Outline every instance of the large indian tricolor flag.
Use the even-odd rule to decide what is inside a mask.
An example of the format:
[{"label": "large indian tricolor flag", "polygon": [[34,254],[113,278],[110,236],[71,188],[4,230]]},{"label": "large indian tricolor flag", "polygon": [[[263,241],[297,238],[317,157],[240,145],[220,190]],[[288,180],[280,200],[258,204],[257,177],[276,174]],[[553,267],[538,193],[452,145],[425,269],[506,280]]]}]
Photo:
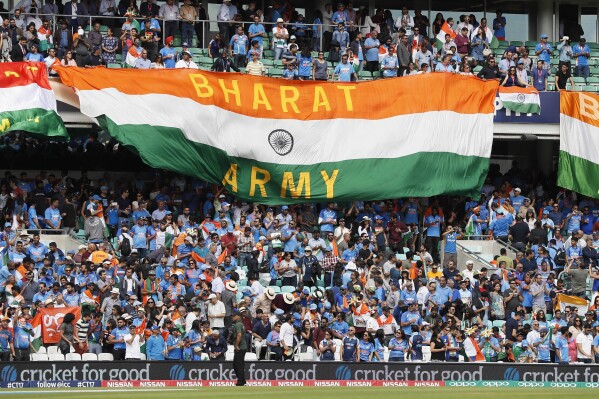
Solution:
[{"label": "large indian tricolor flag", "polygon": [[599,198],[599,95],[585,92],[578,92],[560,91],[560,149],[558,175],[558,185],[588,196]]},{"label": "large indian tricolor flag", "polygon": [[63,123],[56,111],[56,98],[49,84],[45,62],[32,63],[26,62],[16,62],[14,63],[0,63],[0,134],[14,130],[20,130],[52,137],[67,137],[67,133]]},{"label": "large indian tricolor flag", "polygon": [[492,142],[492,129],[496,83],[452,74],[432,74],[362,83],[334,83],[310,81],[291,81],[228,73],[213,73],[195,70],[125,70],[57,68],[63,82],[77,90],[82,113],[98,120],[100,125],[123,144],[136,150],[145,162],[152,166],[181,172],[223,185],[239,197],[271,204],[326,200],[379,199],[412,196],[428,196],[445,193],[477,196],[487,173]]}]

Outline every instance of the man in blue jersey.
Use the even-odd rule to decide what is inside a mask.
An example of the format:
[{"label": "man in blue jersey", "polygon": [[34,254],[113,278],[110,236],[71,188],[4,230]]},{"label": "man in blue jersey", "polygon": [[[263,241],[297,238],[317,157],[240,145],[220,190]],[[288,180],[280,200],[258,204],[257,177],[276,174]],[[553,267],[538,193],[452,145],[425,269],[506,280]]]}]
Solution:
[{"label": "man in blue jersey", "polygon": [[438,264],[439,262],[439,245],[441,234],[441,230],[443,222],[443,218],[439,215],[437,207],[432,207],[431,211],[431,215],[426,218],[424,222],[424,226],[427,227],[426,234],[426,246],[430,249],[434,262]]},{"label": "man in blue jersey", "polygon": [[444,262],[445,267],[451,260],[457,265],[457,245],[456,247],[457,240],[462,238],[462,235],[460,231],[455,229],[453,226],[448,226],[447,230],[443,234],[444,244]]},{"label": "man in blue jersey", "polygon": [[348,55],[344,54],[342,57],[342,62],[338,64],[335,69],[332,78],[333,82],[337,76],[339,82],[351,82],[353,77],[355,82],[358,80],[357,75],[354,70],[353,65],[348,62]]},{"label": "man in blue jersey", "polygon": [[510,223],[509,220],[511,219],[504,215],[504,209],[500,206],[496,211],[496,217],[491,223],[489,227],[489,233],[492,234],[495,239],[500,239],[506,242],[508,237],[509,231]]},{"label": "man in blue jersey", "polygon": [[343,339],[342,360],[350,362],[359,362],[359,341],[357,337],[355,337],[355,327],[349,327],[348,336]]}]

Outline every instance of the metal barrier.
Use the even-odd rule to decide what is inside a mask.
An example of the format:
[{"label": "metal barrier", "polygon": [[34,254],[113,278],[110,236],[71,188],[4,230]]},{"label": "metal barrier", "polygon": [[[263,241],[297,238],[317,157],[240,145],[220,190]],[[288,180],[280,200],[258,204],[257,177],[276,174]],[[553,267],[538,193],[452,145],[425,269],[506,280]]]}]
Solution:
[{"label": "metal barrier", "polygon": [[[121,21],[121,25],[126,20],[126,16],[87,15],[86,15],[77,15],[78,21],[85,20],[87,24],[82,24],[90,28],[94,22],[99,21],[105,22],[107,20]],[[297,23],[285,22],[285,28],[296,26],[308,27],[312,29],[305,29],[314,31],[313,26],[319,26],[321,30],[319,40],[320,49],[327,52],[327,49],[323,49],[323,41],[324,33],[326,28],[332,28],[336,31],[338,24],[333,24],[329,25],[309,23]],[[72,15],[60,14],[41,14],[21,13],[22,16],[27,16],[36,15],[41,19],[48,18],[51,23],[53,33],[56,31],[60,21],[74,19]],[[193,21],[194,25],[198,24],[202,24],[202,45],[196,47],[205,48],[210,41],[206,41],[206,36],[212,32],[209,29],[211,23],[221,23],[224,21],[212,20],[202,20],[198,19]],[[272,28],[278,24],[275,22],[260,22],[264,27],[268,38],[272,38]],[[230,26],[235,26],[242,25],[246,28],[254,22],[252,21],[230,21]],[[162,32],[165,32],[167,22],[173,22],[162,19],[153,18],[161,23]],[[133,19],[141,21],[140,25],[143,29],[143,22],[146,18],[139,16]],[[358,32],[367,26],[352,25]],[[165,37],[162,37],[162,43],[164,44]],[[181,19],[175,22],[183,22]],[[314,36],[310,36],[310,42]],[[290,31],[289,36],[293,35]],[[118,25],[114,27],[121,28]]]}]

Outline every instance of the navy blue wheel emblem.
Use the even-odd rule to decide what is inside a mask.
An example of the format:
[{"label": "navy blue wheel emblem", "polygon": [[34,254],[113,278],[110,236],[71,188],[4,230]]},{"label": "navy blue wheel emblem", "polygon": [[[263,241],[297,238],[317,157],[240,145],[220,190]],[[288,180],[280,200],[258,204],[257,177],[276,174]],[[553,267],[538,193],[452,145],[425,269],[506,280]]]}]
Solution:
[{"label": "navy blue wheel emblem", "polygon": [[278,155],[284,156],[290,153],[293,148],[294,142],[293,136],[287,131],[282,129],[278,129],[271,132],[268,137],[269,144]]}]

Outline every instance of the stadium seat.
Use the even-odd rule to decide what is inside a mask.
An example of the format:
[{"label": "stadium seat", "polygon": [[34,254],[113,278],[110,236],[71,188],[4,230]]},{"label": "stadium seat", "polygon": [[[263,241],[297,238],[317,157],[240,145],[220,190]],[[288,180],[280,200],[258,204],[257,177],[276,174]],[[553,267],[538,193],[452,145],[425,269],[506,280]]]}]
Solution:
[{"label": "stadium seat", "polygon": [[429,362],[431,359],[431,353],[430,346],[426,345],[423,345],[422,347],[423,359],[424,362]]},{"label": "stadium seat", "polygon": [[276,293],[281,293],[281,288],[277,286],[271,286],[267,287],[270,288]]},{"label": "stadium seat", "polygon": [[65,361],[65,356],[59,353],[55,353],[53,354],[48,354],[48,360],[51,361]]},{"label": "stadium seat", "polygon": [[579,77],[575,76],[574,78],[573,76],[573,81],[576,83],[574,84],[585,83],[585,78],[583,77]]},{"label": "stadium seat", "polygon": [[48,357],[47,354],[43,353],[34,353],[32,354],[31,355],[31,361],[48,361]]},{"label": "stadium seat", "polygon": [[58,346],[49,346],[47,349],[47,355],[54,354],[60,353]]},{"label": "stadium seat", "polygon": [[82,356],[80,354],[76,353],[70,353],[66,355],[65,360],[70,361],[80,361],[82,360]]},{"label": "stadium seat", "polygon": [[283,60],[274,60],[274,65],[277,67],[282,69],[284,67],[282,61]]},{"label": "stadium seat", "polygon": [[586,85],[584,86],[583,87],[583,91],[588,92],[592,92],[596,93],[598,91],[599,87],[594,85]]},{"label": "stadium seat", "polygon": [[587,80],[587,83],[593,85],[599,85],[599,77],[595,76],[591,77],[590,76]]},{"label": "stadium seat", "polygon": [[379,79],[381,75],[380,71],[374,71],[372,74],[374,79]]},{"label": "stadium seat", "polygon": [[252,352],[247,352],[245,355],[244,360],[247,361],[257,361],[258,359],[256,354]]},{"label": "stadium seat", "polygon": [[97,355],[94,353],[85,353],[81,356],[83,361],[94,361],[98,360],[98,355]]},{"label": "stadium seat", "polygon": [[234,352],[226,352],[225,356],[225,360],[228,361],[233,361],[234,356]]},{"label": "stadium seat", "polygon": [[246,287],[248,282],[246,281],[248,280],[244,279],[242,280],[238,280],[237,282],[237,286],[240,287]]},{"label": "stadium seat", "polygon": [[274,57],[274,50],[264,50],[263,53],[264,58],[273,59]]},{"label": "stadium seat", "polygon": [[42,346],[41,345],[39,349],[38,347],[38,350],[34,353],[43,354],[47,354],[47,350],[46,347]]},{"label": "stadium seat", "polygon": [[110,69],[118,69],[122,68],[121,64],[117,63],[111,63],[106,66]]},{"label": "stadium seat", "polygon": [[548,322],[552,320],[553,318],[554,317],[550,314],[546,314],[546,319]]},{"label": "stadium seat", "polygon": [[372,73],[369,71],[363,71],[365,70],[361,71],[358,74],[360,80],[372,80],[373,78]]},{"label": "stadium seat", "polygon": [[98,360],[101,361],[113,361],[114,359],[113,355],[110,353],[102,353],[98,354]]},{"label": "stadium seat", "polygon": [[518,40],[514,40],[510,42],[510,45],[513,46],[522,46],[523,44],[523,42]]},{"label": "stadium seat", "polygon": [[140,355],[140,360],[147,360],[146,354],[142,353]]},{"label": "stadium seat", "polygon": [[262,59],[261,61],[265,67],[275,66],[274,65],[274,61],[271,59]]},{"label": "stadium seat", "polygon": [[407,258],[405,254],[397,254],[397,259],[403,261],[407,260]]},{"label": "stadium seat", "polygon": [[295,291],[295,287],[293,286],[285,286],[281,287],[281,292],[284,293],[294,292]]},{"label": "stadium seat", "polygon": [[236,298],[238,302],[239,301],[243,299],[243,293],[240,291],[239,290],[236,294]]},{"label": "stadium seat", "polygon": [[536,47],[537,41],[526,41],[525,44],[525,46],[529,48],[529,50],[531,50],[530,48],[532,47]]},{"label": "stadium seat", "polygon": [[498,327],[501,331],[501,329],[505,323],[505,321],[503,320],[494,320],[492,324],[493,327]]}]

